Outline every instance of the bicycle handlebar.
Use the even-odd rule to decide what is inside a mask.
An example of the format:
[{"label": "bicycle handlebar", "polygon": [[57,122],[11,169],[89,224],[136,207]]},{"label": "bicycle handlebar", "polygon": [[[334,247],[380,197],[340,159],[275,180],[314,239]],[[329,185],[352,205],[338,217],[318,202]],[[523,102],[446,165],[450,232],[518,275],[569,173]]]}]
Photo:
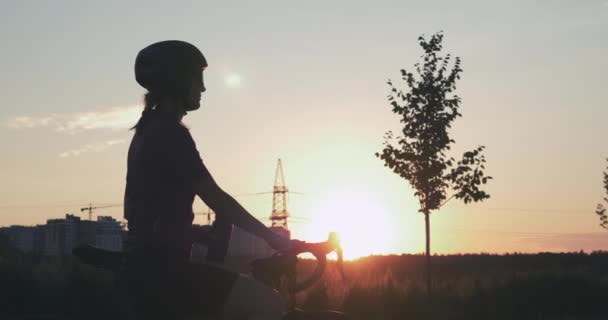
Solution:
[{"label": "bicycle handlebar", "polygon": [[[320,279],[326,267],[327,261],[326,255],[336,251],[338,259],[337,263],[340,274],[344,278],[342,250],[336,233],[330,233],[327,241],[316,243],[293,241],[292,246],[289,250],[277,252],[271,257],[254,260],[252,264],[253,268],[252,272],[254,277],[262,282],[271,283],[283,275],[290,274],[295,279],[297,256],[303,253],[310,253],[317,259],[317,264],[312,274],[303,281],[289,285],[291,291],[296,292],[310,287]],[[86,245],[74,248],[73,253],[85,263],[117,272],[119,270],[123,254],[122,252],[113,252]],[[207,257],[209,261],[222,263],[226,254],[228,239],[230,238],[231,224],[218,224],[214,225],[216,233],[208,235],[208,243],[210,247]],[[210,230],[200,230],[206,232]],[[218,246],[218,242],[223,245]]]},{"label": "bicycle handlebar", "polygon": [[298,255],[304,253],[310,253],[317,259],[317,264],[311,275],[301,282],[291,284],[290,288],[294,293],[310,287],[320,279],[326,267],[327,260],[326,255],[332,252],[337,252],[338,266],[340,274],[344,278],[342,250],[336,233],[330,233],[328,240],[323,242],[313,243],[294,241],[292,247],[288,250],[282,252],[278,252],[271,257],[256,260],[252,263],[254,277],[264,282],[270,282],[275,278],[283,274],[292,273],[295,277],[295,265]]}]

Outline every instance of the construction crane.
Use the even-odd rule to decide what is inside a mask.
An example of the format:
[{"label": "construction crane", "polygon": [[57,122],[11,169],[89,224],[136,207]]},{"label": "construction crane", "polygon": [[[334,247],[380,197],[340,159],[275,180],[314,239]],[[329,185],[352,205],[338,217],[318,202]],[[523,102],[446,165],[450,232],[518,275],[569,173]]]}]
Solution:
[{"label": "construction crane", "polygon": [[92,220],[92,214],[93,210],[105,208],[118,207],[122,206],[124,204],[116,204],[100,206],[92,206],[92,202],[91,204],[90,202],[88,207],[84,207],[80,209],[81,212],[88,211],[88,219],[91,220]]}]

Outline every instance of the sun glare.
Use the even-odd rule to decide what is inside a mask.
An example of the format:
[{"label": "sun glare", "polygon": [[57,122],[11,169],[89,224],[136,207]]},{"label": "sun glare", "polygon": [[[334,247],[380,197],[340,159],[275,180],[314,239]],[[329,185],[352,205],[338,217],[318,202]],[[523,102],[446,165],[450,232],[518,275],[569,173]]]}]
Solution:
[{"label": "sun glare", "polygon": [[329,192],[313,203],[310,209],[311,223],[303,229],[303,238],[308,241],[319,241],[327,238],[329,232],[337,232],[339,236],[344,252],[344,259],[352,259],[373,254],[385,254],[394,250],[395,238],[395,230],[390,218],[390,214],[381,200],[368,190],[351,188],[342,188],[333,192]]}]

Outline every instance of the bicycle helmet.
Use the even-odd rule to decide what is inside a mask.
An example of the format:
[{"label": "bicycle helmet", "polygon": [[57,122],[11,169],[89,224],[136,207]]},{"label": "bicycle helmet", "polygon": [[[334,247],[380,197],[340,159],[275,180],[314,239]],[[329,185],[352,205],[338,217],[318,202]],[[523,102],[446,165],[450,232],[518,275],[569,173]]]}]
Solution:
[{"label": "bicycle helmet", "polygon": [[134,69],[136,81],[143,87],[152,93],[161,94],[175,95],[179,96],[185,93],[193,78],[202,77],[202,69],[207,66],[207,62],[200,50],[193,45],[184,41],[174,40],[168,40],[155,43],[148,46],[141,50],[136,57]]}]

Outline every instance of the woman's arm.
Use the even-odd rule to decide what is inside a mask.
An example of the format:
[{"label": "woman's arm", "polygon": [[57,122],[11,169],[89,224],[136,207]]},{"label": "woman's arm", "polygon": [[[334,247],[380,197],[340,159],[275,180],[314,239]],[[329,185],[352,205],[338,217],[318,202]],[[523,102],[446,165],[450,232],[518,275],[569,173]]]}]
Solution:
[{"label": "woman's arm", "polygon": [[275,249],[280,250],[288,249],[290,244],[288,239],[272,231],[253,216],[232,197],[220,188],[214,180],[206,168],[204,173],[201,177],[195,184],[194,189],[197,195],[215,212],[222,215],[227,215],[229,220],[235,225],[265,240],[269,245]]},{"label": "woman's arm", "polygon": [[228,218],[231,223],[238,226],[251,233],[264,239],[273,248],[279,250],[288,249],[290,244],[289,239],[279,235],[268,228],[254,217],[234,199],[220,188],[215,181],[204,164],[197,149],[194,141],[188,130],[182,126],[175,126],[174,136],[166,135],[166,145],[162,150],[161,155],[168,157],[167,166],[163,172],[171,172],[171,178],[181,182],[185,181],[193,187],[196,194],[213,210],[218,214]]}]

